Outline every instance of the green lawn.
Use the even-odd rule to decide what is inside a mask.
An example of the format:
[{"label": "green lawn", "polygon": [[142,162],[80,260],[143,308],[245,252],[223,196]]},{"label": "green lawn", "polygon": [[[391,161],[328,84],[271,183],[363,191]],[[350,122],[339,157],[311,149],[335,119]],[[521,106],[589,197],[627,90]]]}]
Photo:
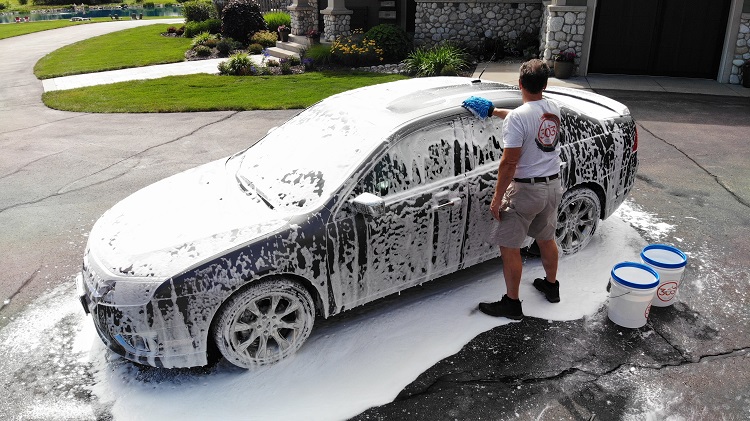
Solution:
[{"label": "green lawn", "polygon": [[67,20],[32,21],[32,22],[16,24],[17,23],[0,24],[0,39],[3,39],[42,31],[70,26],[86,24],[97,22],[109,21],[109,18],[95,18],[90,21],[74,22]]},{"label": "green lawn", "polygon": [[[188,38],[176,37],[163,37],[161,33],[166,32],[168,27],[177,25],[159,24],[153,24],[112,33],[85,40],[59,49],[42,58],[34,67],[34,73],[38,78],[43,79],[78,74],[137,67],[158,64],[178,62],[183,61],[185,51],[189,49],[192,40]],[[16,24],[22,26],[27,24]]]},{"label": "green lawn", "polygon": [[235,110],[263,110],[305,108],[331,95],[355,88],[402,79],[406,76],[359,72],[310,72],[299,75],[277,76],[224,76],[204,74],[168,77],[159,79],[126,82],[68,90],[47,92],[42,97],[47,106],[55,109],[79,112],[108,113],[177,112]]}]

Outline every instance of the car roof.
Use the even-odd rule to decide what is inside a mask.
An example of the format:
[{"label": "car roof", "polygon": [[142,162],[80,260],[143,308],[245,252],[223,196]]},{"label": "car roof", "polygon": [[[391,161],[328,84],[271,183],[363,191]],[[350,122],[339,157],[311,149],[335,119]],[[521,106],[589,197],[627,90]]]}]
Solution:
[{"label": "car roof", "polygon": [[384,132],[393,132],[408,123],[427,117],[431,117],[460,110],[462,102],[470,96],[482,96],[496,103],[504,99],[512,99],[521,100],[520,91],[516,88],[506,84],[462,77],[428,77],[410,79],[374,85],[337,94],[322,101],[326,106],[344,110],[353,117],[360,113],[369,120],[378,121]]}]

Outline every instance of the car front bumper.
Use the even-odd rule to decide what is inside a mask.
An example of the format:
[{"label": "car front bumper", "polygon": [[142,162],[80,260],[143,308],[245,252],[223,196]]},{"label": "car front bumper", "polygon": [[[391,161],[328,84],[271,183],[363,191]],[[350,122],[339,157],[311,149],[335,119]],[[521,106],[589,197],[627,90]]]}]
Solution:
[{"label": "car front bumper", "polygon": [[110,350],[126,359],[140,364],[166,368],[200,366],[207,364],[205,328],[199,329],[203,334],[193,335],[194,330],[186,325],[178,306],[171,300],[151,301],[145,305],[127,306],[118,306],[98,302],[84,279],[85,274],[79,274],[76,279],[77,293],[86,314],[90,314],[99,337]]}]

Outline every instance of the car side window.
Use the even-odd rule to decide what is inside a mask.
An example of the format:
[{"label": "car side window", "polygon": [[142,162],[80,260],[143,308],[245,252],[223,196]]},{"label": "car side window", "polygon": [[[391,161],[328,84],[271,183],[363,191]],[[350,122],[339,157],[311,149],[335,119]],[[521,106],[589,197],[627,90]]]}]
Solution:
[{"label": "car side window", "polygon": [[354,194],[368,192],[382,197],[391,194],[400,192],[415,186],[423,185],[462,174],[473,167],[473,160],[467,142],[468,135],[462,117],[448,120],[444,120],[412,132],[402,137],[380,158],[371,171],[366,174],[355,189]]},{"label": "car side window", "polygon": [[499,161],[502,154],[503,134],[502,132],[503,120],[499,118],[490,118],[483,121],[473,118],[465,118],[464,126],[467,128],[467,132],[471,133],[469,147],[471,151],[468,155],[473,168],[478,167],[490,162]]}]

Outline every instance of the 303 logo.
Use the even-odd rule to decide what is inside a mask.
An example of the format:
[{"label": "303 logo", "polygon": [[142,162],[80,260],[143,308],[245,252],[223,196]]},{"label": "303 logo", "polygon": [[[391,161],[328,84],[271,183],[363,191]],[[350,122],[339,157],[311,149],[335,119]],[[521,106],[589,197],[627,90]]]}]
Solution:
[{"label": "303 logo", "polygon": [[678,283],[673,281],[672,281],[661,284],[657,290],[657,296],[661,301],[666,302],[671,301],[675,296],[678,290]]}]

